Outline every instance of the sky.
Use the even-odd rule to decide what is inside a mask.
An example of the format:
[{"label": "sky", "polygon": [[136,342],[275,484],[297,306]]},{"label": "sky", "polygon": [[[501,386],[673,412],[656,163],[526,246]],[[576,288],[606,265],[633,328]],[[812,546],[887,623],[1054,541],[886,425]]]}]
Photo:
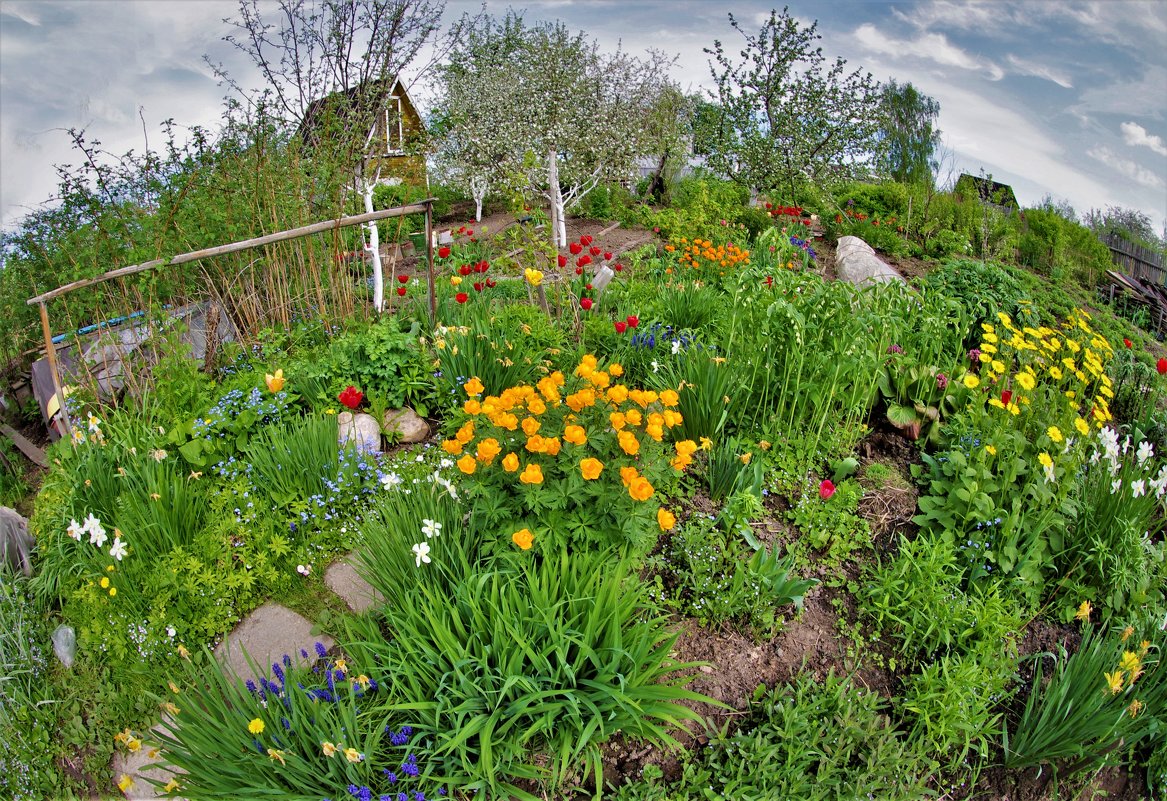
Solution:
[{"label": "sky", "polygon": [[[1080,213],[1114,204],[1147,213],[1156,231],[1167,229],[1167,2],[1160,0],[923,2],[789,0],[790,12],[806,25],[817,20],[824,54],[884,79],[909,82],[939,102],[943,149],[941,182],[963,172],[991,174],[995,180],[1012,185],[1023,207],[1038,204],[1046,194],[1069,203]],[[258,89],[261,81],[248,59],[221,39],[230,30],[222,19],[238,16],[235,0],[0,0],[0,226],[7,230],[32,209],[52,199],[58,185],[55,165],[79,162],[67,130],[82,129],[112,155],[162,145],[162,121],[173,119],[180,135],[194,125],[214,130],[229,92],[203,58],[224,66],[241,86]],[[642,53],[650,46],[678,57],[672,73],[683,89],[699,93],[713,86],[706,49],[719,39],[734,53],[742,40],[728,23],[731,12],[748,32],[757,32],[773,5],[755,0],[531,0],[511,3],[486,0],[487,10],[500,15],[512,6],[530,22],[557,19],[594,37],[602,48]],[[447,20],[480,8],[480,0],[447,0]],[[410,92],[424,104],[428,94],[422,79]]]}]

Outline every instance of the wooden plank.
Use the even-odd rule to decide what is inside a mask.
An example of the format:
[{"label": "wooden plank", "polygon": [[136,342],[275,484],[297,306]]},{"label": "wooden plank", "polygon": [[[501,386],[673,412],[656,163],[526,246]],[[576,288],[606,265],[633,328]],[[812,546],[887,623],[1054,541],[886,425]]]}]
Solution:
[{"label": "wooden plank", "polygon": [[621,223],[618,221],[611,225],[602,229],[596,236],[601,237],[621,226]]},{"label": "wooden plank", "polygon": [[10,426],[3,424],[0,429],[17,447],[22,453],[37,465],[42,468],[48,468],[48,462],[44,450],[38,447]]}]

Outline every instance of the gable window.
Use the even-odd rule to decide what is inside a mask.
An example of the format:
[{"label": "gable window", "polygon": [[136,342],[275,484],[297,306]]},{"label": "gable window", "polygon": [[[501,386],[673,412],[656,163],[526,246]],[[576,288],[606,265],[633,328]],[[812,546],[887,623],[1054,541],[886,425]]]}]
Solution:
[{"label": "gable window", "polygon": [[401,99],[397,96],[391,96],[387,100],[383,123],[384,127],[386,154],[399,154],[403,152],[403,123],[401,109]]}]

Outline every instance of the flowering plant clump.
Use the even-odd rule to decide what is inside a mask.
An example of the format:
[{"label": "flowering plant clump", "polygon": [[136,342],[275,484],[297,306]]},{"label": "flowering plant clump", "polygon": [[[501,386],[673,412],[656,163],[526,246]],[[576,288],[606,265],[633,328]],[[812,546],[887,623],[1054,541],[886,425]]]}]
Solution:
[{"label": "flowering plant clump", "polygon": [[618,382],[624,370],[618,362],[603,366],[594,355],[585,355],[570,377],[556,370],[533,385],[520,384],[495,395],[484,395],[482,384],[475,377],[465,384],[464,423],[441,446],[456,462],[476,518],[497,530],[498,541],[543,550],[586,543],[594,545],[620,544],[639,549],[650,547],[659,533],[658,511],[661,506],[658,490],[670,487],[691,462],[698,445],[689,439],[667,444],[666,433],[683,422],[676,390],[639,390]]},{"label": "flowering plant clump", "polygon": [[[741,247],[730,241],[723,244],[715,244],[711,239],[679,237],[664,246],[665,252],[670,255],[678,270],[683,268],[722,275],[736,267],[750,265],[750,251]],[[665,269],[665,274],[673,274],[674,268],[670,266]]]},{"label": "flowering plant clump", "polygon": [[[252,797],[275,794],[335,798],[378,799],[383,798],[438,799],[448,792],[428,779],[429,772],[410,744],[414,734],[411,725],[396,726],[385,716],[379,681],[347,658],[334,656],[318,641],[313,650],[301,649],[298,661],[286,655],[271,665],[270,673],[241,683],[232,676],[222,675],[214,659],[184,661],[185,675],[171,686],[172,693],[161,699],[171,714],[160,737],[160,765],[174,774],[170,789],[192,797]],[[223,759],[224,748],[237,757]],[[132,739],[122,740],[132,749]]]}]

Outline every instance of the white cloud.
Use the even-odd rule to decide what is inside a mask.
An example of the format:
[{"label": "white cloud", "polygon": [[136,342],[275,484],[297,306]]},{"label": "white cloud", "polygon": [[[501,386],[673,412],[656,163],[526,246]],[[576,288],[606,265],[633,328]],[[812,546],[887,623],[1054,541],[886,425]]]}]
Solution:
[{"label": "white cloud", "polygon": [[865,23],[855,30],[853,35],[857,42],[870,53],[887,56],[897,59],[904,57],[917,57],[932,61],[942,66],[948,66],[971,71],[984,71],[991,80],[1000,80],[1004,75],[1004,71],[992,61],[972,56],[949,42],[943,33],[926,33],[913,40],[896,39],[882,32],[870,23]]},{"label": "white cloud", "polygon": [[1161,155],[1167,156],[1167,147],[1160,136],[1149,134],[1142,126],[1132,122],[1123,122],[1120,127],[1125,144],[1133,146],[1144,146]]},{"label": "white cloud", "polygon": [[1123,158],[1105,147],[1101,146],[1096,146],[1087,151],[1087,155],[1110,167],[1125,177],[1149,188],[1156,189],[1167,186],[1161,178],[1153,172],[1143,167],[1132,160]]},{"label": "white cloud", "polygon": [[1006,57],[1009,63],[1017,74],[1037,77],[1046,79],[1064,88],[1069,89],[1073,88],[1073,84],[1069,76],[1047,65],[1024,59],[1011,54]]}]

